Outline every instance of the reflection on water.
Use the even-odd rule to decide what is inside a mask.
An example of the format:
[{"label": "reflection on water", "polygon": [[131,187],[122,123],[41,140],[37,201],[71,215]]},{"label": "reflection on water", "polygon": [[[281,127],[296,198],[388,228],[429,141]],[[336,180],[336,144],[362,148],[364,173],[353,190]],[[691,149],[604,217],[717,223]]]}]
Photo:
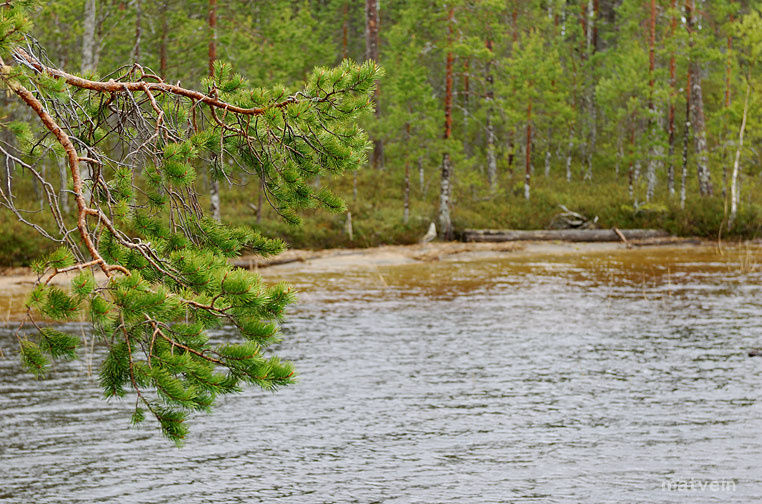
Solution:
[{"label": "reflection on water", "polygon": [[[49,380],[41,383],[22,373],[15,358],[0,359],[0,456],[0,502],[80,503],[99,502],[401,502],[751,502],[762,493],[762,417],[759,396],[762,360],[745,357],[746,348],[762,345],[762,273],[756,266],[758,251],[734,250],[721,255],[710,249],[653,249],[607,254],[510,258],[391,267],[366,272],[317,274],[304,278],[289,274],[302,293],[285,326],[286,338],[277,352],[297,362],[301,383],[272,395],[250,388],[234,401],[224,401],[212,416],[196,416],[186,447],[178,451],[150,430],[128,430],[130,401],[103,403],[83,361],[59,364]],[[702,482],[733,480],[733,491],[668,491],[661,483],[692,479]],[[12,329],[0,333],[0,347],[9,355],[15,345]]]}]

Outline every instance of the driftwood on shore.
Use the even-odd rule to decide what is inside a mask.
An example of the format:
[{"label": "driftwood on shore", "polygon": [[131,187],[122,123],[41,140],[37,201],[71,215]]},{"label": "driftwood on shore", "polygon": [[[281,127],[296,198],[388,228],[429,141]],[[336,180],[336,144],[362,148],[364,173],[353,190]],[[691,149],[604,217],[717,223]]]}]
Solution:
[{"label": "driftwood on shore", "polygon": [[545,230],[500,230],[488,229],[482,230],[466,229],[463,233],[463,240],[467,242],[492,242],[515,241],[559,241],[582,242],[601,242],[622,241],[622,236],[628,240],[641,240],[663,238],[670,236],[666,231],[653,229],[626,229],[618,230],[619,234],[613,229],[567,229]]}]

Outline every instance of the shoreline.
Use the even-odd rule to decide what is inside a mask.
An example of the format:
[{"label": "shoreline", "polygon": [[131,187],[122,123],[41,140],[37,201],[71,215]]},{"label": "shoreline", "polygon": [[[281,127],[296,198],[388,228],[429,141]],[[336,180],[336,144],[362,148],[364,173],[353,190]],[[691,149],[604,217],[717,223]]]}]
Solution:
[{"label": "shoreline", "polygon": [[[463,262],[484,260],[494,258],[525,258],[531,256],[555,256],[603,253],[659,247],[697,247],[716,246],[718,243],[695,239],[668,238],[630,243],[631,247],[621,242],[572,242],[550,241],[474,242],[434,242],[426,244],[404,245],[389,245],[359,249],[288,250],[274,257],[244,256],[232,262],[237,266],[258,271],[267,282],[279,281],[279,275],[288,276],[373,270],[383,266],[395,266],[441,262]],[[24,312],[23,304],[37,277],[30,268],[0,268],[0,323],[20,320]],[[76,272],[58,275],[51,283],[65,288]],[[730,248],[741,245],[735,242],[727,244]],[[103,275],[96,273],[96,279]]]}]

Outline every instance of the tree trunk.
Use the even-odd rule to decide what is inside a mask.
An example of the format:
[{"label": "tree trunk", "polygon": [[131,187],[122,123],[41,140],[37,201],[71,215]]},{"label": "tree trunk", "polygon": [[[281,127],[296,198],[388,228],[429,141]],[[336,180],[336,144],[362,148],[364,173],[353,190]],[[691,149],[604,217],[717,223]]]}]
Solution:
[{"label": "tree trunk", "polygon": [[[464,240],[468,242],[497,242],[534,240],[551,241],[557,240],[577,242],[617,242],[622,239],[614,229],[564,229],[542,230],[511,230],[489,229],[480,230],[466,229],[464,233]],[[628,240],[643,240],[669,237],[669,233],[655,229],[623,229],[618,231]]]},{"label": "tree trunk", "polygon": [[466,158],[470,158],[472,155],[472,148],[469,136],[468,135],[468,127],[470,116],[469,108],[470,90],[470,58],[466,57],[463,66],[463,129],[464,151]]},{"label": "tree trunk", "polygon": [[[410,193],[410,162],[409,158],[405,158],[405,169],[403,193],[403,223],[407,225],[409,218],[409,207],[410,203],[409,199]],[[405,140],[409,145],[411,127],[409,121],[405,126]]]},{"label": "tree trunk", "polygon": [[525,153],[525,172],[524,195],[526,200],[530,199],[531,162],[532,131],[532,101],[530,97],[527,108],[526,144]]},{"label": "tree trunk", "polygon": [[[674,50],[670,55],[669,72],[670,70],[670,100],[668,116],[668,154],[668,166],[667,170],[668,186],[668,191],[670,196],[675,196],[674,163],[675,137],[675,109],[676,87],[676,64]],[[670,27],[670,38],[674,37],[677,24],[677,19],[673,12]],[[671,0],[671,8],[674,12],[677,6],[677,0]]]},{"label": "tree trunk", "polygon": [[451,240],[453,233],[450,212],[451,177],[452,169],[449,153],[445,152],[443,156],[441,171],[440,197],[438,218],[439,224],[439,234],[442,239]]},{"label": "tree trunk", "polygon": [[423,164],[422,157],[419,156],[417,161],[419,174],[419,182],[421,194],[425,193],[425,179],[424,168]]},{"label": "tree trunk", "polygon": [[161,18],[161,38],[159,51],[160,61],[160,75],[162,79],[166,79],[168,58],[167,54],[168,46],[168,36],[169,32],[168,21],[168,8],[169,10],[168,0],[165,0],[162,5]]},{"label": "tree trunk", "polygon": [[[86,0],[83,24],[82,55],[81,66],[82,75],[96,71],[97,67],[98,50],[97,49],[98,44],[96,31],[97,27],[96,0]],[[86,201],[90,201],[90,190],[87,183],[90,178],[88,163],[80,163],[80,178],[82,182],[82,187],[83,195]]]},{"label": "tree trunk", "polygon": [[81,70],[83,74],[90,72],[94,72],[96,68],[96,48],[97,44],[96,35],[96,26],[97,22],[96,15],[96,0],[86,0],[83,22],[82,56],[81,65]]},{"label": "tree trunk", "polygon": [[574,145],[573,141],[574,137],[574,131],[573,127],[570,127],[569,132],[566,161],[566,178],[567,182],[571,182],[571,171],[572,153]]},{"label": "tree trunk", "polygon": [[686,78],[686,88],[685,92],[686,96],[685,126],[683,140],[682,164],[681,177],[680,200],[681,209],[684,209],[686,198],[686,190],[687,168],[689,151],[688,147],[690,142],[691,132],[690,112],[691,110],[691,72],[688,70]]},{"label": "tree trunk", "polygon": [[403,198],[404,196],[403,207],[403,223],[408,225],[409,217],[410,195],[410,161],[406,159],[405,166],[405,170],[404,191]]},{"label": "tree trunk", "polygon": [[133,50],[133,60],[135,64],[140,64],[140,58],[141,54],[140,50],[141,46],[142,30],[142,0],[136,0],[136,12],[135,35],[135,44]]},{"label": "tree trunk", "polygon": [[739,134],[739,140],[736,152],[731,181],[731,211],[728,224],[728,229],[732,228],[737,214],[738,200],[740,191],[737,189],[740,157],[743,146],[745,128],[746,124],[749,105],[749,99],[751,91],[750,76],[747,76],[747,81],[746,92],[743,111],[742,122]]},{"label": "tree trunk", "polygon": [[[728,34],[726,41],[727,45],[726,54],[725,93],[724,98],[724,104],[726,111],[730,108],[731,102],[731,91],[730,87],[731,83],[732,59],[732,36]],[[726,150],[723,143],[722,153],[722,160],[721,164],[723,168],[722,181],[722,191],[723,199],[726,199],[727,177],[727,163],[725,162],[726,154]],[[727,122],[723,120],[722,133],[723,142],[725,141],[727,129]],[[730,23],[732,24],[735,17],[731,14],[729,18]]]},{"label": "tree trunk", "polygon": [[[366,60],[379,61],[379,19],[378,0],[366,0],[366,6],[365,10],[366,18],[366,28],[365,32],[366,44]],[[382,140],[377,138],[373,142],[373,149],[371,159],[372,166],[377,169],[383,169],[383,144]],[[380,93],[379,83],[377,81],[374,96],[375,106],[375,115],[377,119],[381,118],[379,105]]]},{"label": "tree trunk", "polygon": [[[696,152],[697,156],[697,174],[699,186],[699,191],[702,196],[710,196],[713,192],[708,164],[703,97],[699,63],[692,59],[689,64],[689,70],[691,73],[691,83],[692,123],[694,131]],[[686,0],[686,24],[690,37],[690,46],[692,49],[695,44],[693,37],[694,30],[693,26],[692,13],[695,8],[694,4],[695,0]]]},{"label": "tree trunk", "polygon": [[635,147],[635,137],[636,133],[635,129],[636,127],[634,119],[633,117],[630,124],[630,142],[629,153],[630,155],[628,171],[628,191],[630,199],[635,200],[635,171],[634,167]]},{"label": "tree trunk", "polygon": [[209,32],[208,55],[208,75],[214,77],[214,64],[217,59],[217,50],[216,46],[217,38],[217,13],[216,9],[217,5],[217,0],[209,0],[209,9],[208,20]]},{"label": "tree trunk", "polygon": [[349,11],[349,2],[345,2],[343,8],[342,36],[342,59],[348,59],[348,33]]},{"label": "tree trunk", "polygon": [[592,166],[596,148],[597,138],[597,113],[595,105],[595,85],[593,75],[592,61],[592,56],[595,52],[595,47],[594,42],[597,37],[596,19],[597,11],[597,2],[589,0],[587,8],[588,19],[586,25],[587,55],[587,61],[590,66],[587,73],[588,83],[587,98],[589,130],[588,142],[586,150],[587,158],[587,169],[584,176],[584,180],[591,180],[593,171]]},{"label": "tree trunk", "polygon": [[[208,49],[208,68],[210,77],[214,77],[214,65],[217,58],[217,50],[216,46],[217,38],[217,13],[216,9],[217,5],[216,0],[209,0],[209,15],[208,20],[210,35]],[[210,210],[213,218],[217,221],[221,221],[220,195],[219,190],[219,181],[216,177],[211,177],[210,190]],[[222,163],[222,159],[219,159],[220,163]]]},{"label": "tree trunk", "polygon": [[59,200],[63,212],[67,214],[70,210],[67,189],[68,191],[68,185],[69,171],[67,166],[65,162],[62,158],[58,158],[57,162],[59,169],[60,179],[61,181],[59,193]]},{"label": "tree trunk", "polygon": [[[497,163],[495,147],[495,132],[492,117],[494,113],[493,107],[494,97],[494,79],[492,73],[492,61],[491,59],[486,62],[486,85],[487,89],[485,99],[486,103],[486,136],[487,150],[486,154],[487,160],[487,177],[490,190],[494,192],[497,187]],[[492,55],[493,48],[493,44],[492,40],[488,39],[485,44]]]},{"label": "tree trunk", "polygon": [[650,201],[654,195],[656,183],[657,153],[656,144],[656,113],[654,99],[654,93],[655,81],[654,77],[655,65],[655,35],[656,13],[656,0],[650,0],[650,7],[649,36],[649,132],[650,148],[648,165],[647,170],[647,182],[646,201]]},{"label": "tree trunk", "polygon": [[446,57],[446,85],[444,105],[445,119],[444,131],[445,151],[443,155],[441,171],[440,200],[438,219],[439,223],[439,234],[442,239],[452,239],[453,233],[449,207],[450,203],[452,169],[448,141],[451,137],[452,129],[453,72],[454,56],[452,50],[454,27],[454,8],[450,6],[448,14],[448,49]]}]

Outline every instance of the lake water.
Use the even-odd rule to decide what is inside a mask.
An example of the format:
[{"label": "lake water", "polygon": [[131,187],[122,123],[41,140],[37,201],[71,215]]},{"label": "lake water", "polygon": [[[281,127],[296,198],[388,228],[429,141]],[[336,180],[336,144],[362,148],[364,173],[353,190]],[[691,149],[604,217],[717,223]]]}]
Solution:
[{"label": "lake water", "polygon": [[759,249],[651,249],[598,254],[533,257],[522,256],[389,267],[343,274],[327,272],[302,278],[286,272],[303,294],[290,313],[277,354],[296,362],[301,382],[272,395],[252,388],[235,398],[223,400],[213,414],[194,416],[185,448],[177,449],[149,425],[138,430],[128,427],[132,400],[103,402],[96,382],[87,378],[87,359],[57,365],[49,380],[37,381],[20,371],[12,328],[0,329],[0,417],[0,503],[252,503],[388,502],[393,503],[537,502],[646,503],[754,502],[762,493],[762,358],[749,358],[745,351],[762,343],[762,256]]}]

